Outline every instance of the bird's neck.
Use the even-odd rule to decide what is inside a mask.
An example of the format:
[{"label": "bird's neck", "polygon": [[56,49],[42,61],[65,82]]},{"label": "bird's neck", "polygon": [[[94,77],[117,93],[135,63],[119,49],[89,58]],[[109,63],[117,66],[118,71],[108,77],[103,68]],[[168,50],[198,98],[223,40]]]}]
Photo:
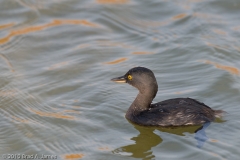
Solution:
[{"label": "bird's neck", "polygon": [[130,119],[137,116],[142,112],[149,109],[151,103],[156,94],[157,93],[151,93],[147,92],[141,93],[143,92],[139,92],[136,98],[129,108],[126,114],[126,118],[129,119]]}]

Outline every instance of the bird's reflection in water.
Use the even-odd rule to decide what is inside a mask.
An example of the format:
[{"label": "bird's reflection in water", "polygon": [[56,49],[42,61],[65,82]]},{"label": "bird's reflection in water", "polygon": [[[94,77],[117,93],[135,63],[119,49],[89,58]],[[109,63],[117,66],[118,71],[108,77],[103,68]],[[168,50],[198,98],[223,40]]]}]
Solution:
[{"label": "bird's reflection in water", "polygon": [[158,127],[146,127],[135,125],[133,124],[136,129],[141,133],[136,137],[131,138],[131,140],[135,141],[135,143],[115,149],[113,152],[114,154],[129,155],[132,157],[136,158],[140,158],[146,160],[154,159],[155,156],[152,153],[152,152],[151,148],[155,146],[156,146],[162,142],[162,140],[160,136],[154,133],[154,130],[158,130],[162,132],[166,132],[182,136],[186,136],[183,134],[186,132],[190,133],[195,134],[194,138],[198,141],[196,146],[200,148],[204,145],[204,142],[208,139],[205,133],[206,128],[211,124],[207,123],[202,126],[195,126],[175,127],[162,128]]},{"label": "bird's reflection in water", "polygon": [[210,124],[210,122],[209,122],[207,123],[206,123],[197,130],[195,132],[195,136],[194,137],[197,141],[197,147],[199,148],[203,147],[204,143],[208,140],[208,137],[206,135],[205,130]]},{"label": "bird's reflection in water", "polygon": [[151,148],[161,143],[162,141],[161,137],[154,133],[155,128],[149,127],[145,127],[134,125],[134,127],[141,133],[136,137],[131,138],[131,140],[135,141],[135,144],[124,146],[114,150],[113,153],[116,154],[123,154],[132,155],[130,156],[136,158],[151,159],[155,157],[152,153],[152,152]]}]

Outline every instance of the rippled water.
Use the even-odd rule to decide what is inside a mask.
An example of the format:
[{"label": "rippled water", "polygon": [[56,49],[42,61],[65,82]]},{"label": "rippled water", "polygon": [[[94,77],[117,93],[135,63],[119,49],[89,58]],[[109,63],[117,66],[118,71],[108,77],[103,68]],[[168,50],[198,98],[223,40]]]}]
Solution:
[{"label": "rippled water", "polygon": [[[240,146],[240,54],[240,0],[234,0],[177,0],[173,1],[95,0],[90,1],[66,0],[39,1],[35,0],[1,0],[0,5],[0,109],[0,155],[6,154],[35,155],[56,155],[58,159],[120,160],[125,159],[163,159],[167,160],[174,159],[237,160],[240,156],[239,150]],[[126,84],[116,84],[110,81],[111,78],[122,75],[131,68],[137,66],[144,66],[153,70],[159,83],[159,91],[154,102],[176,97],[189,97],[198,99],[215,109],[222,109],[229,113],[222,122],[212,123],[202,127],[155,128],[133,125],[125,119],[124,115],[137,93],[136,89]]]}]

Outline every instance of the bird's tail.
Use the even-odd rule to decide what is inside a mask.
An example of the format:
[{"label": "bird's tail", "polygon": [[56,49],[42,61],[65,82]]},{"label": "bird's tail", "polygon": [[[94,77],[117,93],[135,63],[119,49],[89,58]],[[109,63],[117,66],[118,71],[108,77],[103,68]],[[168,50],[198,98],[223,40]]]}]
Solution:
[{"label": "bird's tail", "polygon": [[214,110],[214,114],[215,118],[221,118],[219,119],[223,118],[223,116],[228,112],[226,112],[222,110]]}]

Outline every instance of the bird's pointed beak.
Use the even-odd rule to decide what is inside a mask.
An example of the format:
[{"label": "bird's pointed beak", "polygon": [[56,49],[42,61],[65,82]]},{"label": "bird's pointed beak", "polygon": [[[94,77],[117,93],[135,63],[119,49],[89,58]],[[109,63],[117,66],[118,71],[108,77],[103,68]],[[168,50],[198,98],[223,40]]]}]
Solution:
[{"label": "bird's pointed beak", "polygon": [[120,76],[122,77],[117,77],[110,80],[112,81],[120,83],[126,83],[126,80],[124,76]]}]

